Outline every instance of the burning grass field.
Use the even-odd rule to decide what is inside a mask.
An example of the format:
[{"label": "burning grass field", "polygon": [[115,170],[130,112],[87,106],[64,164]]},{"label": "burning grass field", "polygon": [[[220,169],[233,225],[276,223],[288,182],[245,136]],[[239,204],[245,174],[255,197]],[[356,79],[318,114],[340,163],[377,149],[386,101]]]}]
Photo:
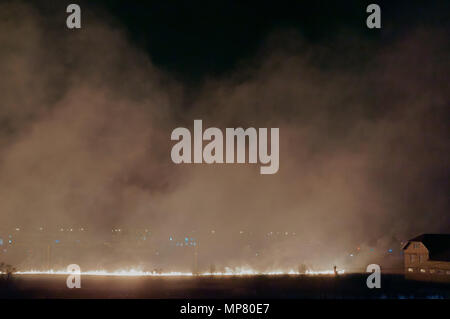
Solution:
[{"label": "burning grass field", "polygon": [[369,289],[366,284],[367,274],[344,274],[336,277],[331,275],[267,275],[221,276],[127,276],[81,275],[81,289],[68,289],[66,285],[67,276],[62,274],[17,274],[8,281],[4,280],[0,281],[0,298],[141,298],[170,299],[213,299],[234,298],[238,299],[251,298],[300,299],[450,299],[450,284],[421,282],[407,280],[401,275],[382,275],[381,289]]}]

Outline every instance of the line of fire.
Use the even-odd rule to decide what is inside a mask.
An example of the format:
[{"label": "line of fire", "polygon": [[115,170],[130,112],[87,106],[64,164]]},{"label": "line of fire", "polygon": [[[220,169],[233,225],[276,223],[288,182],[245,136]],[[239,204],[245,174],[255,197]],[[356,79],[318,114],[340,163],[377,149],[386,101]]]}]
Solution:
[{"label": "line of fire", "polygon": [[[0,260],[14,265],[18,273],[30,273],[63,272],[67,265],[75,261],[85,267],[86,272],[107,274],[152,275],[176,274],[181,275],[224,275],[263,275],[288,274],[292,275],[315,274],[337,275],[347,273],[360,273],[365,271],[367,262],[380,264],[383,273],[404,274],[406,279],[417,280],[450,282],[450,234],[423,234],[408,240],[398,241],[394,237],[389,246],[363,247],[355,246],[353,250],[342,252],[345,257],[340,265],[330,264],[328,268],[315,265],[299,258],[297,263],[293,263],[282,268],[259,269],[251,264],[253,260],[257,266],[257,260],[265,255],[264,244],[268,242],[277,242],[281,245],[294,243],[300,250],[305,249],[312,250],[321,248],[318,243],[302,241],[296,232],[273,231],[256,233],[242,230],[229,236],[235,237],[244,251],[249,262],[245,265],[219,264],[208,254],[202,255],[203,245],[220,249],[221,244],[216,230],[196,231],[180,234],[166,234],[148,229],[131,229],[115,228],[100,238],[93,229],[83,227],[79,228],[63,228],[48,230],[43,227],[28,230],[18,227],[8,230],[0,230]],[[103,257],[95,259],[95,265],[88,261],[94,255]],[[115,262],[113,260],[126,260],[128,266]],[[360,260],[361,255],[367,257]],[[130,263],[136,265],[130,268]]]}]

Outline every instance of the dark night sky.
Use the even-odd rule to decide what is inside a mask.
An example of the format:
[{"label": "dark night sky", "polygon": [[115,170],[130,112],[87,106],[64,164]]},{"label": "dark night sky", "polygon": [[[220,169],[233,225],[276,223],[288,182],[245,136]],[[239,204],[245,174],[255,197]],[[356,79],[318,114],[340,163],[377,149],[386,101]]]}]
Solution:
[{"label": "dark night sky", "polygon": [[[98,1],[77,1],[83,7],[83,19],[103,19],[107,13],[111,25],[125,29],[130,38],[137,46],[145,49],[152,58],[152,62],[170,71],[188,84],[198,83],[206,76],[221,75],[236,67],[236,63],[243,59],[250,58],[256,53],[270,32],[289,28],[296,30],[309,41],[316,43],[330,44],[341,31],[351,30],[353,36],[361,36],[382,45],[390,42],[410,31],[415,26],[442,26],[448,23],[449,1],[376,1],[381,6],[383,28],[379,30],[369,30],[365,24],[366,13],[365,8],[374,1],[249,1],[182,1],[100,0]],[[35,4],[45,13],[59,16],[69,1],[39,1]],[[111,15],[117,19],[112,22]]]}]

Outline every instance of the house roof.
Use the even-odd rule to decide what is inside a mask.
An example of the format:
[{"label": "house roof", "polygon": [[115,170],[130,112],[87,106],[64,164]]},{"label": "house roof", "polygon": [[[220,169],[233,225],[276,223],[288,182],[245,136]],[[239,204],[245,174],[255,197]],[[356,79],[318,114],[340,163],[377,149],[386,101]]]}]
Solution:
[{"label": "house roof", "polygon": [[409,240],[407,245],[403,248],[405,249],[408,247],[410,242],[420,242],[427,248],[429,252],[429,256],[430,260],[441,261],[450,261],[450,234],[423,234]]}]

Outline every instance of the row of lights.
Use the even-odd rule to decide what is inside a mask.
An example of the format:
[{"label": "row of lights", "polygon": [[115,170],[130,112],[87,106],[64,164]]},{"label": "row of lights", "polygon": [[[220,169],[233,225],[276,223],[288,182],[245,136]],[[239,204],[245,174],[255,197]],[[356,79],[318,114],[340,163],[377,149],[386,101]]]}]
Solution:
[{"label": "row of lights", "polygon": [[[275,234],[278,235],[283,235],[288,236],[289,234],[289,232],[271,232],[267,233],[267,236],[271,236]],[[74,228],[69,228],[65,229],[63,228],[58,229],[62,232],[63,231],[70,231],[70,232],[74,231]],[[112,229],[112,232],[120,232],[123,230],[120,228],[116,228]],[[79,228],[80,231],[83,231],[87,230],[83,227]],[[20,231],[21,229],[20,227],[16,227],[15,229],[16,231]],[[211,230],[210,232],[211,234],[215,234],[216,232],[215,230]],[[246,232],[242,230],[239,231],[240,234],[244,234]],[[43,227],[39,227],[39,230],[42,231],[45,229]],[[147,229],[145,229],[145,232],[147,233],[151,232]],[[290,234],[294,236],[297,234],[294,232],[293,232]],[[252,232],[249,233],[252,234]]]},{"label": "row of lights", "polygon": [[[393,249],[388,249],[387,252],[389,253],[393,253]],[[352,253],[349,254],[350,257],[354,257],[355,255]],[[370,248],[370,251],[373,252],[374,250],[374,248]],[[360,251],[360,247],[358,247],[357,250]]]},{"label": "row of lights", "polygon": [[[63,232],[64,231],[69,231],[71,232],[75,230],[73,228],[69,228],[65,229],[64,228],[60,228],[59,231]],[[16,226],[15,231],[21,231],[21,228]],[[83,227],[79,228],[80,231],[83,231],[87,230]],[[44,227],[39,227],[39,231],[44,231]]]}]

